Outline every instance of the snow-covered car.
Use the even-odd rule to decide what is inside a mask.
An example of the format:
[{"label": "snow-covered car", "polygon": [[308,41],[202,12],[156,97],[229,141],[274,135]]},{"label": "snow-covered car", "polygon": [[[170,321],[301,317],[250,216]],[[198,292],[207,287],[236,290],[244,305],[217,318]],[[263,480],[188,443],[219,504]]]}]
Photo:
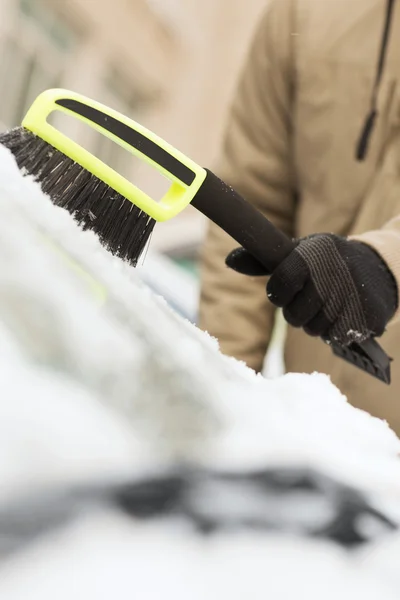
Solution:
[{"label": "snow-covered car", "polygon": [[400,515],[400,442],[386,424],[351,406],[326,376],[293,374],[267,379],[219,353],[218,345],[156,295],[132,268],[107,253],[93,233],[81,231],[67,212],[55,207],[32,180],[21,176],[11,155],[0,147],[0,599],[77,600],[123,598],[187,600],[299,599],[316,600],[393,600],[399,597]]}]

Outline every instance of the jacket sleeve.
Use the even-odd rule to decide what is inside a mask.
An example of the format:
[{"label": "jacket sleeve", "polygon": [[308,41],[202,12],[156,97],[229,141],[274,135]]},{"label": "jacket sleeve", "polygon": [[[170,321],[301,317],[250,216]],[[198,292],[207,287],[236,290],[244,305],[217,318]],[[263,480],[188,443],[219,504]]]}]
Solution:
[{"label": "jacket sleeve", "polygon": [[[230,110],[221,156],[216,173],[240,193],[274,223],[289,235],[293,234],[295,202],[291,164],[291,149],[292,117],[291,104],[293,81],[292,47],[295,39],[291,0],[270,0],[256,31],[239,80],[238,87]],[[268,302],[265,291],[266,278],[250,278],[236,273],[225,267],[225,257],[238,244],[218,227],[210,222],[201,256],[201,287],[199,317],[199,326],[219,340],[221,351],[245,362],[256,371],[261,370],[272,331],[274,319],[274,307]]]},{"label": "jacket sleeve", "polygon": [[[356,236],[351,237],[363,242],[374,248],[384,261],[392,273],[397,285],[398,300],[400,300],[400,209],[399,215],[392,219],[381,228],[377,230],[373,230]],[[391,323],[400,322],[400,301],[398,309]],[[400,202],[400,172],[399,175],[399,183],[397,188]]]},{"label": "jacket sleeve", "polygon": [[[397,110],[395,125],[391,139],[382,161],[380,177],[386,182],[381,186],[377,186],[379,191],[373,192],[371,200],[374,204],[376,220],[379,224],[380,216],[378,212],[382,211],[385,216],[385,205],[390,207],[389,215],[383,218],[384,224],[373,229],[351,236],[352,239],[356,239],[369,245],[380,255],[392,273],[397,284],[398,298],[400,300],[400,103]],[[391,323],[400,322],[400,302],[399,307]]]}]

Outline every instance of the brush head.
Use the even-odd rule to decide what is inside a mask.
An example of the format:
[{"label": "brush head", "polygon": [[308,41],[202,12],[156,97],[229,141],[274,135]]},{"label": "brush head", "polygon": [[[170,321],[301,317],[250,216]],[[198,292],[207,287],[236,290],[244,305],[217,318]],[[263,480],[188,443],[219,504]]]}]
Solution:
[{"label": "brush head", "polygon": [[9,149],[13,154],[21,171],[25,174],[31,175],[40,185],[44,193],[48,195],[54,204],[66,209],[83,228],[94,231],[108,251],[135,266],[148,242],[156,221],[126,198],[67,156],[34,134],[22,127],[18,127],[0,135],[0,143]]}]

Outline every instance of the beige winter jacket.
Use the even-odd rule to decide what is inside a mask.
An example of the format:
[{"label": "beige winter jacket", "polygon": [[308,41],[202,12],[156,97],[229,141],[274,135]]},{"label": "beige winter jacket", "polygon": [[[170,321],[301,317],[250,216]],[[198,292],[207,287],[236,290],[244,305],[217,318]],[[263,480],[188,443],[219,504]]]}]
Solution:
[{"label": "beige winter jacket", "polygon": [[[270,0],[256,33],[232,106],[221,160],[215,171],[289,235],[300,236],[322,231],[355,236],[375,247],[400,281],[400,2],[394,2],[390,33],[385,54],[386,61],[377,96],[378,117],[370,135],[368,153],[363,161],[356,161],[356,147],[369,112],[383,36],[388,0]],[[203,251],[200,326],[219,339],[222,351],[244,361],[255,370],[260,370],[271,335],[275,310],[266,298],[264,278],[248,278],[225,267],[224,258],[237,244],[217,227],[211,224]],[[327,372],[352,404],[384,419],[400,434],[400,326],[397,315],[380,341],[387,352],[393,357],[391,387],[386,386],[334,356],[320,340],[309,337],[301,330],[289,328],[285,352],[286,370],[293,372]]]}]

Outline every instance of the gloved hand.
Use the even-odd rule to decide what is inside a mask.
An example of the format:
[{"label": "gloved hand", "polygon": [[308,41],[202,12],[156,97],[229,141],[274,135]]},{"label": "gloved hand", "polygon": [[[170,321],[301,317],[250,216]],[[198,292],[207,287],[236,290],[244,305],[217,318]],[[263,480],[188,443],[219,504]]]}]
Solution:
[{"label": "gloved hand", "polygon": [[[326,340],[338,342],[342,345],[348,345],[354,341],[361,342],[373,335],[377,338],[384,333],[387,324],[397,310],[398,302],[398,294],[397,285],[392,274],[384,262],[375,251],[364,243],[331,234],[316,234],[298,240],[296,247],[274,271],[267,284],[267,294],[270,301],[277,306],[283,308],[283,314],[288,323],[295,327],[302,327],[309,335],[322,337]],[[256,259],[242,247],[231,252],[226,259],[226,265],[236,271],[250,276],[271,275]]]}]

